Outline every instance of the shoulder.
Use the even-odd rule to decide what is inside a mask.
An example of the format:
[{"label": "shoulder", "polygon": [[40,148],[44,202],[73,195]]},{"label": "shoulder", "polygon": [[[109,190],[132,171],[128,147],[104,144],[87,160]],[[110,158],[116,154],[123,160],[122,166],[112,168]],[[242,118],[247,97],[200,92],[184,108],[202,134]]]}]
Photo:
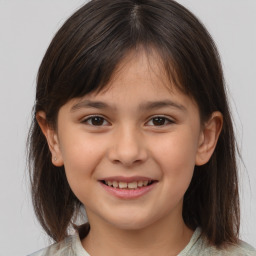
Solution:
[{"label": "shoulder", "polygon": [[233,244],[228,246],[223,249],[216,248],[216,247],[209,244],[207,240],[201,234],[201,229],[197,228],[192,237],[191,240],[184,250],[178,255],[181,256],[188,256],[192,255],[203,256],[207,255],[208,256],[256,256],[256,251],[253,247],[246,243],[242,241],[241,241],[237,244],[233,245]]},{"label": "shoulder", "polygon": [[246,243],[242,241],[241,241],[237,244],[232,244],[222,249],[217,248],[214,246],[209,245],[206,241],[199,241],[198,248],[196,249],[200,249],[197,251],[201,253],[197,254],[200,255],[225,256],[256,256],[256,251],[253,247]]},{"label": "shoulder", "polygon": [[240,241],[239,244],[235,245],[230,245],[224,249],[219,249],[215,247],[211,246],[205,247],[204,253],[207,253],[207,255],[211,255],[226,256],[256,256],[256,251],[253,247],[246,243],[242,241]]},{"label": "shoulder", "polygon": [[74,255],[89,256],[83,248],[80,241],[79,236],[78,234],[74,234],[76,235],[69,236],[62,241],[54,244],[41,250],[27,256],[67,256]]},{"label": "shoulder", "polygon": [[69,253],[72,247],[72,243],[74,242],[75,237],[73,236],[69,236],[62,241],[58,243],[53,244],[50,246],[40,250],[28,256],[58,256],[62,254],[65,255],[69,255]]},{"label": "shoulder", "polygon": [[[245,242],[241,241],[240,242],[236,247],[235,245],[235,247],[238,253],[239,251],[240,255],[256,256],[256,249],[252,247],[252,246]],[[245,254],[242,254],[243,253]]]}]

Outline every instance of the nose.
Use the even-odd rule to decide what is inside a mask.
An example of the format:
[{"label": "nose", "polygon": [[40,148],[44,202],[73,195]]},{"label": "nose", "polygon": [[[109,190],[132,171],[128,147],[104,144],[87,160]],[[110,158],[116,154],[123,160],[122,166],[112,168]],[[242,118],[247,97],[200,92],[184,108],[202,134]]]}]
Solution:
[{"label": "nose", "polygon": [[108,155],[111,162],[115,163],[119,163],[123,165],[128,167],[137,164],[145,162],[148,157],[148,155],[143,137],[144,136],[134,129],[126,127],[121,129],[120,129],[116,132],[113,135],[112,139],[111,146],[109,149],[109,153]]}]

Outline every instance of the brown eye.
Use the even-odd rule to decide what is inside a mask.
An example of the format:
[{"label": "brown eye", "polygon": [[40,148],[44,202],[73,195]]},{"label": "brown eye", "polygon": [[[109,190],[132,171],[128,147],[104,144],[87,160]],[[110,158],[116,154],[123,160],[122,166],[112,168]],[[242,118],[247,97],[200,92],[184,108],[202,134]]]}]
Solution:
[{"label": "brown eye", "polygon": [[152,126],[163,126],[174,123],[173,121],[165,117],[159,116],[155,116],[157,117],[154,117],[148,121],[147,125]]},{"label": "brown eye", "polygon": [[157,118],[153,118],[152,121],[155,126],[164,125],[166,121],[166,118],[160,117],[155,117]]},{"label": "brown eye", "polygon": [[85,123],[89,125],[96,126],[103,126],[108,124],[108,123],[103,117],[99,116],[92,116],[83,121],[83,123]]},{"label": "brown eye", "polygon": [[100,117],[94,117],[90,119],[92,120],[91,121],[92,125],[98,126],[103,125],[104,121],[104,119]]}]

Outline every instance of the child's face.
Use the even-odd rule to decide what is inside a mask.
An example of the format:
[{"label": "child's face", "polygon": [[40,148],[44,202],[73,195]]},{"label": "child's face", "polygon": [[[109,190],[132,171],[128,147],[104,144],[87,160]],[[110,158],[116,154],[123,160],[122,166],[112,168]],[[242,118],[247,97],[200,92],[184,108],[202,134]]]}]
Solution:
[{"label": "child's face", "polygon": [[[92,223],[97,221],[123,229],[141,229],[163,220],[170,221],[182,221],[182,210],[183,196],[189,185],[193,174],[194,167],[197,162],[200,146],[203,137],[198,108],[194,101],[174,88],[170,92],[167,88],[169,81],[159,69],[158,61],[151,58],[150,65],[147,58],[143,53],[138,56],[124,60],[119,71],[113,78],[108,89],[98,94],[85,95],[82,99],[72,99],[60,109],[58,117],[58,129],[55,137],[57,142],[54,148],[59,164],[64,164],[68,181],[77,198],[85,205],[89,220]],[[115,188],[113,186],[122,186],[139,187],[131,190]],[[152,185],[140,187],[144,181],[153,181]],[[113,183],[112,187],[107,185],[102,181],[109,181]]]}]

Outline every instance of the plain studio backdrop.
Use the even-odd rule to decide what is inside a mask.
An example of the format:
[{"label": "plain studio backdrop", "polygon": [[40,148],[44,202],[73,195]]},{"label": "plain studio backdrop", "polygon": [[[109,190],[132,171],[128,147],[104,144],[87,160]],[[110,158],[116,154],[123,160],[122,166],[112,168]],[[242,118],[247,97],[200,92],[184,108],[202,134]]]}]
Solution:
[{"label": "plain studio backdrop", "polygon": [[[48,245],[49,241],[35,218],[31,204],[28,177],[26,168],[25,145],[35,93],[36,74],[41,60],[53,36],[57,30],[69,16],[85,2],[81,0],[0,0],[0,116],[1,120],[0,133],[0,168],[1,172],[0,185],[0,198],[1,202],[0,225],[1,256],[12,255],[10,256],[26,255]],[[256,153],[255,149],[256,141],[256,102],[255,98],[256,94],[256,0],[217,0],[213,1],[197,0],[180,0],[179,2],[194,12],[206,26],[214,38],[219,49],[222,60],[235,122],[236,133],[245,165],[240,164],[241,202],[242,217],[241,222],[241,238],[256,247]]]}]

